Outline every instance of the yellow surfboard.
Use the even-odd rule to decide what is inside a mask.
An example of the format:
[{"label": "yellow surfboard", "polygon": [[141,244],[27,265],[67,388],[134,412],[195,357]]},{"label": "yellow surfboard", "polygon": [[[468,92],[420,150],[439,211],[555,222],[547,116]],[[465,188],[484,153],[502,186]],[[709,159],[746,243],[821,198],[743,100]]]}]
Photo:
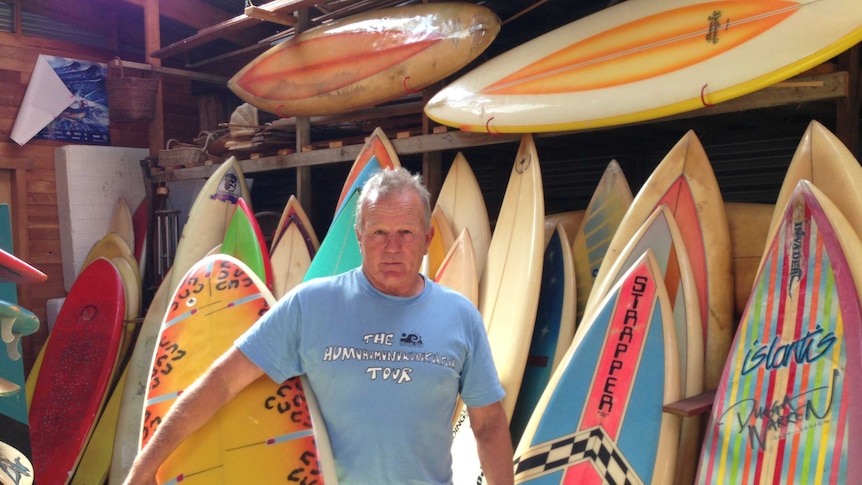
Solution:
[{"label": "yellow surfboard", "polygon": [[605,170],[590,200],[582,220],[573,236],[571,249],[574,261],[577,286],[577,321],[581,320],[596,277],[609,245],[633,199],[633,194],[621,168],[616,160],[611,160]]}]

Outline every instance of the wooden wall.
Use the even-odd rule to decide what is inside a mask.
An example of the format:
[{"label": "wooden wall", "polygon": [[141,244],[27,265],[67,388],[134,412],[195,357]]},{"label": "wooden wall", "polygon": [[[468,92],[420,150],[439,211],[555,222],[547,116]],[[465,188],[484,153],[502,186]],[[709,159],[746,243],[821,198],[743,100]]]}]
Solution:
[{"label": "wooden wall", "polygon": [[[66,295],[63,283],[61,245],[57,201],[57,189],[54,168],[54,149],[64,143],[44,140],[32,140],[21,147],[9,137],[38,54],[45,54],[107,63],[115,54],[66,43],[16,34],[0,33],[0,180],[4,181],[0,187],[7,195],[0,197],[0,202],[9,202],[12,215],[15,253],[47,274],[47,281],[39,284],[20,285],[18,289],[19,303],[36,314],[42,322],[39,332],[22,340],[25,368],[28,372],[47,336],[47,300]],[[173,138],[189,141],[199,133],[198,101],[191,93],[190,82],[175,78],[163,78],[165,139]],[[149,146],[149,122],[112,125],[110,135],[113,146],[145,148]]]}]

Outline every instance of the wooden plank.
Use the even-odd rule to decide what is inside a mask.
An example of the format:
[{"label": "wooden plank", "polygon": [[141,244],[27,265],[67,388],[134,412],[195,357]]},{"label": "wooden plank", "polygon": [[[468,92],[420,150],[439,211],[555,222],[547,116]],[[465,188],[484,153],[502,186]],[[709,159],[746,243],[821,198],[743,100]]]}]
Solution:
[{"label": "wooden plank", "polygon": [[[150,56],[161,59],[165,59],[179,55],[213,40],[222,38],[231,33],[262,23],[262,20],[250,17],[245,14],[241,15],[209,27],[202,29],[196,34],[167,46],[150,52]],[[267,10],[273,13],[278,12],[292,12],[315,5],[320,0],[275,0],[264,5]]]},{"label": "wooden plank", "polygon": [[664,405],[662,409],[665,412],[678,415],[685,417],[689,417],[699,415],[709,411],[711,409],[715,396],[715,390],[711,390],[695,396]]},{"label": "wooden plank", "polygon": [[[149,147],[151,156],[157,156],[161,148],[165,146],[164,131],[164,117],[163,84],[160,78],[156,99],[156,106],[154,119],[150,122],[149,129]],[[161,42],[160,37],[160,23],[159,4],[158,0],[147,0],[144,6],[145,52],[149,52],[159,46]],[[150,64],[155,68],[161,67],[161,60],[152,56],[148,56],[146,60]]]},{"label": "wooden plank", "polygon": [[836,116],[836,135],[852,153],[857,153],[859,148],[859,127],[860,95],[860,83],[862,83],[862,75],[860,75],[860,43],[838,57],[839,66],[849,72],[849,78],[853,80],[849,87],[848,95],[837,103]]},{"label": "wooden plank", "polygon": [[264,8],[266,5],[262,7],[252,6],[246,7],[244,13],[249,17],[290,27],[294,27],[296,24],[296,18],[288,14],[273,12]]},{"label": "wooden plank", "polygon": [[731,113],[743,111],[809,102],[843,98],[849,95],[849,77],[846,71],[831,73],[799,76],[741,97],[711,106],[653,121],[664,121],[686,119],[697,117]]}]

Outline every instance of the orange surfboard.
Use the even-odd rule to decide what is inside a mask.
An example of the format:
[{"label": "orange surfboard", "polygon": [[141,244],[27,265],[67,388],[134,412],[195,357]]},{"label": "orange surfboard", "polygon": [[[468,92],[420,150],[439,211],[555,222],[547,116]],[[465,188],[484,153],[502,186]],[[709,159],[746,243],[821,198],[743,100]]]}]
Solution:
[{"label": "orange surfboard", "polygon": [[314,116],[345,112],[395,99],[419,90],[456,72],[483,52],[500,31],[500,21],[487,7],[465,3],[436,3],[412,5],[371,11],[331,22],[304,32],[268,50],[241,70],[229,81],[228,86],[235,94],[251,105],[283,117],[298,116]]}]

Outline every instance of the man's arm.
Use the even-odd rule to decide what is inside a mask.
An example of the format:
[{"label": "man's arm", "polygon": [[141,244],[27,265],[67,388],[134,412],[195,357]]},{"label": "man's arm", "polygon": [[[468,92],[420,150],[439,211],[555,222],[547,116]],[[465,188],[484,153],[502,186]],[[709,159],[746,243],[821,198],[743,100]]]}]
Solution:
[{"label": "man's arm", "polygon": [[514,484],[513,451],[508,423],[502,403],[499,401],[493,404],[485,406],[468,408],[471,426],[477,442],[479,458],[486,481],[490,485],[510,485]]},{"label": "man's arm", "polygon": [[125,483],[126,485],[155,484],[155,474],[164,461],[185,439],[205,424],[221,407],[232,399],[243,389],[262,375],[263,371],[233,345],[193,384],[178,398],[141,453],[136,457]]}]

